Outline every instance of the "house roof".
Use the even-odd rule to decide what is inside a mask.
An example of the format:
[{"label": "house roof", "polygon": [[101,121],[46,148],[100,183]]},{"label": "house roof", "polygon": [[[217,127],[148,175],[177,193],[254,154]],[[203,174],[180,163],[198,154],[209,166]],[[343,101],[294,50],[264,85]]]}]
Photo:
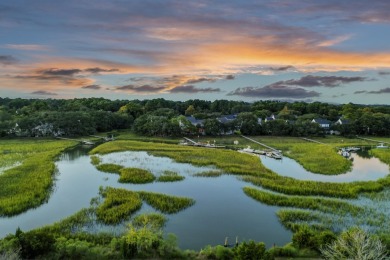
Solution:
[{"label": "house roof", "polygon": [[338,119],[337,123],[338,122],[341,124],[349,124],[349,120],[345,119],[340,119],[342,118]]},{"label": "house roof", "polygon": [[236,119],[237,117],[237,115],[235,114],[232,114],[228,115],[223,115],[217,118],[218,121],[222,123],[226,123]]},{"label": "house roof", "polygon": [[312,120],[317,123],[322,125],[325,124],[329,124],[332,122],[326,119],[318,118]]},{"label": "house roof", "polygon": [[194,118],[196,117],[191,116],[187,116],[186,119],[192,123],[190,124],[197,125],[203,125],[203,121],[205,120],[199,119]]}]

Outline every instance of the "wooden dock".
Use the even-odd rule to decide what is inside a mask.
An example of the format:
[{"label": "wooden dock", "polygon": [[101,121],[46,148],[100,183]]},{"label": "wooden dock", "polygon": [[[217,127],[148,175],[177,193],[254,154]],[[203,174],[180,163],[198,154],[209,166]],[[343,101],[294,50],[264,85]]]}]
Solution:
[{"label": "wooden dock", "polygon": [[182,138],[191,143],[191,145],[196,146],[208,148],[224,148],[227,146],[223,146],[207,143],[202,143],[196,142],[193,140],[189,138],[185,137]]},{"label": "wooden dock", "polygon": [[323,143],[322,142],[307,138],[302,137],[301,139],[305,140],[306,141],[312,142],[320,144],[327,145],[329,146],[329,144]]},{"label": "wooden dock", "polygon": [[382,143],[390,144],[390,142],[388,142],[377,140],[366,138],[361,137],[357,136],[356,137],[356,138],[364,140],[373,142]]},{"label": "wooden dock", "polygon": [[241,137],[242,137],[255,143],[265,147],[275,152],[280,153],[280,150],[276,149],[265,144],[259,142],[251,138],[241,135]]},{"label": "wooden dock", "polygon": [[55,138],[65,140],[70,140],[79,142],[83,144],[89,145],[93,145],[94,143],[94,142],[87,140],[74,139],[70,138],[58,137]]}]

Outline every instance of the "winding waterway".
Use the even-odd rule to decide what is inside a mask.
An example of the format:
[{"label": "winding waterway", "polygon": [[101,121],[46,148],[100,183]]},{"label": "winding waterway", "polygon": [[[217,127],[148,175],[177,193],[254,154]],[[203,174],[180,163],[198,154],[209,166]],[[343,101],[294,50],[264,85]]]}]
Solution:
[{"label": "winding waterway", "polygon": [[[229,237],[229,242],[233,244],[237,235],[240,241],[252,239],[265,242],[267,246],[282,245],[290,241],[292,234],[279,223],[275,213],[280,208],[259,203],[248,197],[243,193],[242,188],[251,185],[232,175],[223,175],[216,178],[194,177],[193,174],[207,170],[216,169],[212,167],[197,167],[190,164],[178,163],[168,158],[152,156],[145,152],[123,152],[100,156],[103,163],[113,163],[122,165],[126,167],[136,167],[150,170],[154,175],[158,176],[165,170],[175,171],[186,177],[183,181],[171,183],[164,183],[156,182],[148,184],[118,184],[119,175],[103,173],[97,170],[90,162],[90,158],[87,153],[89,148],[80,146],[64,153],[56,164],[58,171],[55,183],[55,188],[48,202],[41,206],[14,217],[8,218],[0,218],[0,236],[4,237],[7,233],[14,233],[18,226],[23,230],[28,230],[53,223],[73,214],[83,208],[89,207],[91,199],[98,196],[100,186],[107,186],[125,188],[131,190],[141,190],[165,193],[170,195],[183,196],[195,199],[195,205],[177,214],[167,215],[168,221],[164,229],[165,233],[174,233],[178,237],[179,245],[182,249],[193,249],[198,250],[208,244],[214,245],[223,244],[225,237]],[[290,176],[299,179],[310,179],[322,181],[338,181],[371,180],[381,178],[389,173],[389,167],[375,158],[364,158],[355,154],[352,172],[337,176],[325,176],[308,172],[292,159],[286,158],[280,161],[268,158],[260,158],[265,166],[282,175]],[[155,211],[145,203],[137,214]]]}]

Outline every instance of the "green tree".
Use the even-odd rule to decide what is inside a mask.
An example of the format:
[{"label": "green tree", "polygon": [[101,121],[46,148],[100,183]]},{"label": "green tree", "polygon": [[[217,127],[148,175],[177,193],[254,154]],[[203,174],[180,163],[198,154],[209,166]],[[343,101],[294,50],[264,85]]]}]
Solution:
[{"label": "green tree", "polygon": [[190,116],[188,115],[193,115],[197,112],[196,111],[193,105],[189,105],[187,109],[185,111],[185,115]]},{"label": "green tree", "polygon": [[251,260],[264,259],[266,250],[265,244],[261,242],[257,243],[252,240],[248,241],[250,242],[244,242],[238,245],[235,249],[235,255],[236,259],[245,260]]},{"label": "green tree", "polygon": [[354,228],[344,232],[332,243],[325,246],[321,249],[322,256],[326,259],[330,259],[334,260],[343,259],[366,260],[382,260],[389,259],[389,257],[386,253],[386,248],[381,242],[378,238],[371,236],[362,230],[358,228]]}]

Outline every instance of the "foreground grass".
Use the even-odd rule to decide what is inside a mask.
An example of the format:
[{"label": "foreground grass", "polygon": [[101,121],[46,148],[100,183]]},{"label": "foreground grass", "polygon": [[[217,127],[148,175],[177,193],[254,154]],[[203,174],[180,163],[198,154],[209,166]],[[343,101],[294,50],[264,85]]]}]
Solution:
[{"label": "foreground grass", "polygon": [[[0,157],[0,161],[10,159],[12,163],[18,162],[18,158],[23,158],[20,165],[4,171],[0,176],[1,189],[0,190],[0,216],[10,216],[18,214],[27,210],[38,206],[45,202],[49,197],[51,192],[51,188],[53,184],[53,176],[55,172],[55,167],[54,162],[58,155],[67,148],[76,145],[76,142],[70,141],[28,140],[2,140],[0,147],[0,151],[8,151]],[[11,160],[9,154],[13,155]]]}]

